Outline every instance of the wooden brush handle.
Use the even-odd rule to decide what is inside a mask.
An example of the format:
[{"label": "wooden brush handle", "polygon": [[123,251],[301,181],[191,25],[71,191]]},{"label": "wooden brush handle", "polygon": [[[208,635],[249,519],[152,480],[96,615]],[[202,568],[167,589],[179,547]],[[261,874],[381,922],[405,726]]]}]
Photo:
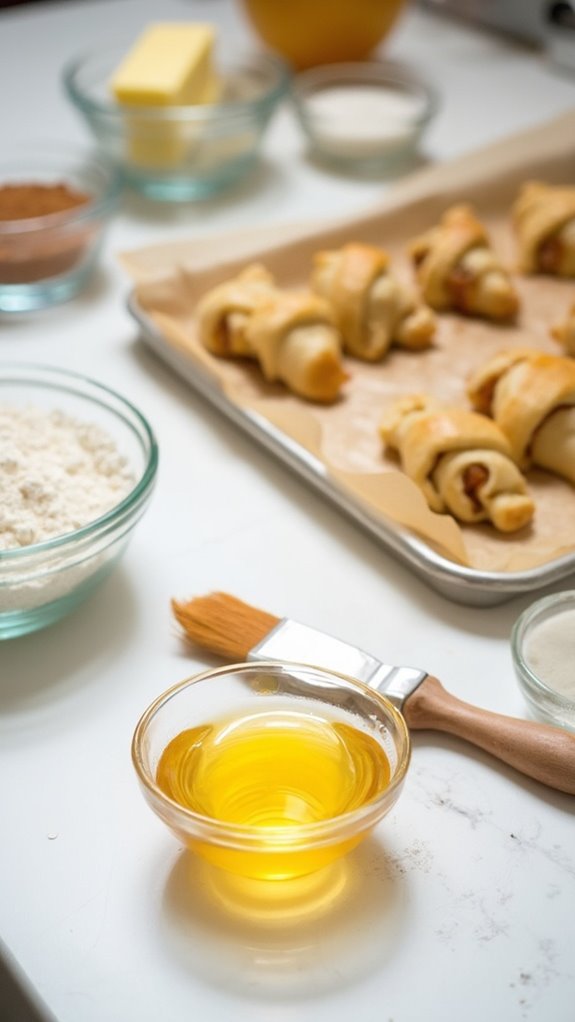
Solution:
[{"label": "wooden brush handle", "polygon": [[446,691],[435,677],[428,676],[406,701],[402,711],[411,729],[430,729],[455,735],[484,750],[523,773],[554,789],[575,795],[575,735],[556,727],[504,716],[467,704]]}]

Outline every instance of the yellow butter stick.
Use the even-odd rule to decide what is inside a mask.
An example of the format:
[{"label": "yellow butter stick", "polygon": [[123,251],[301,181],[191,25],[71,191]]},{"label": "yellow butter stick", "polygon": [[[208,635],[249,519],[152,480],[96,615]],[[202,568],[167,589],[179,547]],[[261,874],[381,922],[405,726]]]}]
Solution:
[{"label": "yellow butter stick", "polygon": [[[220,84],[213,65],[215,34],[213,27],[207,24],[174,22],[149,25],[119,65],[111,80],[111,89],[118,102],[127,107],[163,107],[205,105],[216,102],[220,93]],[[129,158],[135,163],[146,166],[167,167],[177,164],[184,158],[187,148],[186,125],[177,120],[171,121],[135,115],[127,120]]]}]

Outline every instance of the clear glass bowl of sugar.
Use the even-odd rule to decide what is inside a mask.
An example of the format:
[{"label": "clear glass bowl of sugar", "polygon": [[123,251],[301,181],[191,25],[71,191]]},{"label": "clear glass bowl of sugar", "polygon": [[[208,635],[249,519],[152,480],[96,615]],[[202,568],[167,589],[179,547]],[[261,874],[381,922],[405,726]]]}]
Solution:
[{"label": "clear glass bowl of sugar", "polygon": [[52,367],[6,364],[0,367],[0,599],[0,639],[17,637],[51,624],[71,612],[109,574],[122,555],[152,495],[158,463],[157,445],[150,425],[140,411],[118,393],[90,378]]},{"label": "clear glass bowl of sugar", "polygon": [[292,81],[291,94],[297,118],[308,140],[312,153],[343,169],[356,170],[385,170],[405,160],[416,152],[423,133],[436,111],[438,103],[434,90],[403,65],[392,61],[366,61],[362,62],[325,65],[302,72]]},{"label": "clear glass bowl of sugar", "polygon": [[536,716],[550,723],[575,731],[575,590],[567,590],[545,597],[534,602],[520,616],[512,629],[511,646],[514,668],[525,699]]}]

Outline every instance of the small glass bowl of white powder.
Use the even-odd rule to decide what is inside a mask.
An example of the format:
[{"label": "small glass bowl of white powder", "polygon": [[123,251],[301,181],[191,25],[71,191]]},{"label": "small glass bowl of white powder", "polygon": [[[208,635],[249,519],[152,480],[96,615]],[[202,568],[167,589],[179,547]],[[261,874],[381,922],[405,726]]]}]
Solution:
[{"label": "small glass bowl of white powder", "polygon": [[296,114],[310,145],[312,153],[344,170],[359,171],[384,171],[398,167],[415,153],[423,132],[437,109],[437,100],[433,90],[406,67],[394,61],[367,61],[365,62],[323,65],[297,74],[292,83],[291,92]]},{"label": "small glass bowl of white powder", "polygon": [[519,617],[512,630],[511,645],[514,667],[523,693],[535,715],[550,723],[575,731],[575,589],[548,596],[538,600],[527,608]]},{"label": "small glass bowl of white powder", "polygon": [[3,364],[0,368],[0,639],[21,635],[45,626],[64,616],[92,591],[116,564],[151,496],[157,469],[157,446],[151,428],[142,414],[125,398],[94,380],[63,370],[43,366]]}]

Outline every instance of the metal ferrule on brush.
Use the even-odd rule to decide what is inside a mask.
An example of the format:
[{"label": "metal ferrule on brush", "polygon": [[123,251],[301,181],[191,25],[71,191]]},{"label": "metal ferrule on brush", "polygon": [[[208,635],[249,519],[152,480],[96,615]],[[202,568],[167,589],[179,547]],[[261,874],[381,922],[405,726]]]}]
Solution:
[{"label": "metal ferrule on brush", "polygon": [[268,633],[264,639],[250,650],[247,660],[294,662],[330,670],[356,679],[382,693],[397,709],[401,709],[405,701],[426,678],[427,673],[417,668],[392,666],[383,663],[359,648],[320,631],[285,617]]}]

